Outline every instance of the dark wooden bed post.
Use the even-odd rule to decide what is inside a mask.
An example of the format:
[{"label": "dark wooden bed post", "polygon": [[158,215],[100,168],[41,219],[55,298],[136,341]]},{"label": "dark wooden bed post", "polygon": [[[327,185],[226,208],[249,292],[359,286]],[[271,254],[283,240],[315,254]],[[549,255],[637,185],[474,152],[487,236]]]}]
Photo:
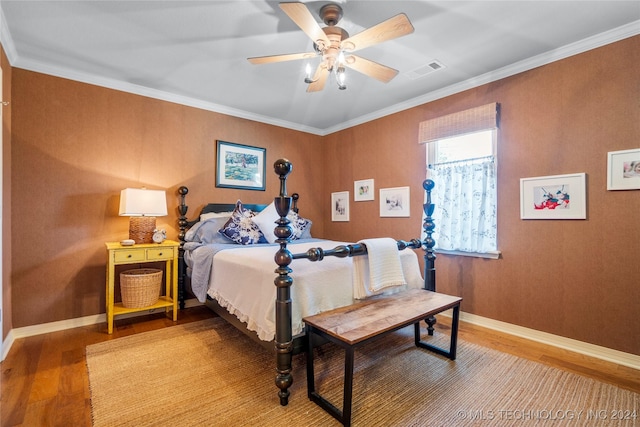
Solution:
[{"label": "dark wooden bed post", "polygon": [[275,256],[275,261],[278,266],[275,271],[278,275],[274,281],[277,291],[275,305],[276,325],[275,344],[277,371],[275,383],[279,390],[280,404],[286,407],[290,395],[289,388],[293,384],[292,367],[292,355],[293,351],[291,294],[290,289],[294,279],[288,274],[292,271],[289,265],[292,260],[292,254],[286,247],[292,233],[289,220],[287,216],[291,207],[292,198],[287,196],[286,185],[286,177],[292,170],[292,165],[287,159],[279,159],[274,164],[274,169],[280,180],[280,195],[273,200],[277,212],[280,217],[274,230],[274,234],[277,238],[276,242],[281,246]]},{"label": "dark wooden bed post", "polygon": [[435,227],[432,217],[435,207],[435,205],[431,203],[431,192],[435,185],[434,181],[428,179],[423,182],[423,188],[425,189],[427,197],[426,203],[422,206],[425,214],[425,220],[423,224],[423,228],[426,235],[424,240],[425,252],[424,258],[425,262],[425,289],[436,292],[435,269],[435,262],[436,256],[434,252],[435,240],[431,237]]},{"label": "dark wooden bed post", "polygon": [[188,225],[187,213],[188,207],[185,203],[185,197],[189,190],[184,185],[178,188],[178,193],[180,196],[180,201],[178,209],[180,215],[178,220],[179,230],[179,239],[180,243],[179,250],[178,277],[178,296],[180,308],[181,310],[185,308],[185,300],[184,296],[185,288],[185,270],[186,268],[184,260],[184,246],[186,230]]},{"label": "dark wooden bed post", "polygon": [[[425,215],[425,220],[423,224],[423,228],[425,232],[424,247],[425,252],[424,259],[425,263],[424,276],[425,290],[436,292],[435,262],[436,256],[434,252],[435,240],[431,237],[435,227],[432,217],[435,207],[431,202],[431,192],[435,185],[433,180],[428,179],[423,182],[423,187],[426,191],[427,199],[423,207]],[[426,319],[428,334],[433,335],[436,318],[432,316]]]}]

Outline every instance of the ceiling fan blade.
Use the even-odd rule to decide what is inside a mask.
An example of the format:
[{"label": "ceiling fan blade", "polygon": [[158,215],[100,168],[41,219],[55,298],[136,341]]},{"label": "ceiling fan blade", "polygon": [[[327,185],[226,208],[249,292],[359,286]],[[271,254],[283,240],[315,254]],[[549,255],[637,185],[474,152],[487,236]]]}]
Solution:
[{"label": "ceiling fan blade", "polygon": [[308,52],[304,53],[287,54],[257,57],[248,58],[248,61],[253,64],[260,64],[280,62],[295,60],[316,58],[319,55],[315,52]]},{"label": "ceiling fan blade", "polygon": [[314,92],[321,91],[324,87],[327,79],[330,73],[324,64],[321,63],[317,68],[315,74],[313,78],[313,82],[309,84],[307,88],[307,92]]},{"label": "ceiling fan blade", "polygon": [[349,55],[346,60],[344,65],[361,73],[387,84],[391,80],[398,74],[398,70],[386,66],[370,60],[354,55]]},{"label": "ceiling fan blade", "polygon": [[380,23],[342,41],[341,46],[344,50],[351,52],[358,50],[386,41],[393,39],[412,33],[415,29],[406,15],[402,13]]},{"label": "ceiling fan blade", "polygon": [[330,46],[330,42],[326,35],[305,4],[297,2],[295,3],[280,3],[279,6],[289,17],[295,23],[310,37],[313,42],[320,46],[322,51],[326,47]]}]

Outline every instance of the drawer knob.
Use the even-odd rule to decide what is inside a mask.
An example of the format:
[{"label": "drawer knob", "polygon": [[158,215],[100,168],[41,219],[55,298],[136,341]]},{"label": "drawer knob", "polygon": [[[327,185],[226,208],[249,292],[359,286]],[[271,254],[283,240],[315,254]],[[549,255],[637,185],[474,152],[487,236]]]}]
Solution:
[{"label": "drawer knob", "polygon": [[161,252],[160,251],[159,256],[162,256],[164,254]]},{"label": "drawer knob", "polygon": [[132,256],[133,255],[129,254],[128,253],[127,258],[131,258]]}]

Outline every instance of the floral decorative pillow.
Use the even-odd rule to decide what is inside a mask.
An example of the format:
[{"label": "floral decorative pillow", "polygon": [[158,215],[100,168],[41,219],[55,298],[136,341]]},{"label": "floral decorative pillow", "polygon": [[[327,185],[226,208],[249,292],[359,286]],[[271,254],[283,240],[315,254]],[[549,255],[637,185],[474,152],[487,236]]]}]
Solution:
[{"label": "floral decorative pillow", "polygon": [[311,231],[312,221],[310,220],[308,220],[308,226],[303,230],[299,239],[311,239],[312,237]]},{"label": "floral decorative pillow", "polygon": [[[305,237],[305,231],[310,230],[312,223],[311,221],[300,216],[294,211],[290,211],[287,217],[291,222],[291,226],[293,233],[291,237],[292,240],[300,239]],[[310,239],[310,233],[308,233]]]},{"label": "floral decorative pillow", "polygon": [[259,227],[253,222],[254,212],[243,207],[242,202],[238,200],[229,220],[225,224],[218,232],[238,244],[247,245],[259,243],[268,243],[264,236]]}]

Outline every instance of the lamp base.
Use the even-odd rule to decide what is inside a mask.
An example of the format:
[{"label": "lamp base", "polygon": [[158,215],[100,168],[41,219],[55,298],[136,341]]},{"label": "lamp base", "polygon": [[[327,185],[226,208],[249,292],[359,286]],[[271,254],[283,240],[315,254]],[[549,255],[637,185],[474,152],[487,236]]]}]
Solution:
[{"label": "lamp base", "polygon": [[152,239],[154,231],[156,228],[156,217],[136,216],[138,217],[130,217],[129,239],[134,240],[136,244],[153,243]]}]

